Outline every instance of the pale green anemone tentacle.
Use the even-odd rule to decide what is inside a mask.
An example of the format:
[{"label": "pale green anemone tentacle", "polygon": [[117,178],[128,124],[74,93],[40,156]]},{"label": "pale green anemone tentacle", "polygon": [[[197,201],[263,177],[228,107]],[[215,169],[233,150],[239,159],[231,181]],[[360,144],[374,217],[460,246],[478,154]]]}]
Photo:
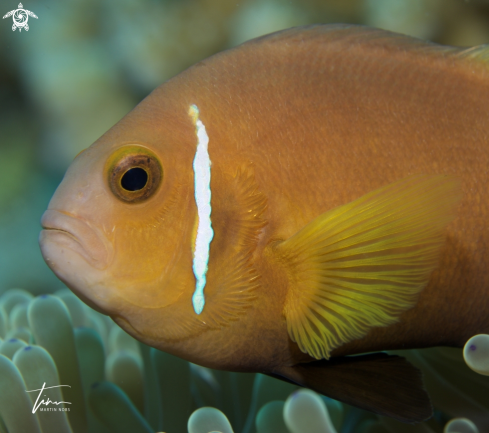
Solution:
[{"label": "pale green anemone tentacle", "polygon": [[466,418],[454,418],[445,425],[443,433],[479,433],[477,426],[470,420]]},{"label": "pale green anemone tentacle", "polygon": [[206,275],[208,267],[210,242],[212,241],[214,234],[211,223],[211,193],[210,182],[211,170],[210,172],[211,163],[208,152],[208,145],[209,139],[206,132],[205,126],[199,118],[199,108],[195,105],[191,105],[188,112],[196,126],[196,133],[198,140],[196,153],[193,163],[194,177],[195,197],[198,213],[198,223],[193,262],[193,271],[196,278],[196,287],[192,299],[194,310],[198,315],[202,312],[205,304],[204,289],[206,282]]},{"label": "pale green anemone tentacle", "polygon": [[326,404],[318,394],[311,390],[305,389],[301,389],[291,394],[285,403],[283,410],[284,421],[289,430],[293,433],[299,433],[307,431],[309,433],[337,433],[329,415]]},{"label": "pale green anemone tentacle", "polygon": [[226,416],[218,409],[211,407],[202,407],[193,412],[188,421],[188,432],[191,433],[233,433],[232,427]]},{"label": "pale green anemone tentacle", "polygon": [[469,368],[482,375],[489,376],[489,335],[485,334],[478,334],[468,340],[464,347],[463,353],[464,359]]}]

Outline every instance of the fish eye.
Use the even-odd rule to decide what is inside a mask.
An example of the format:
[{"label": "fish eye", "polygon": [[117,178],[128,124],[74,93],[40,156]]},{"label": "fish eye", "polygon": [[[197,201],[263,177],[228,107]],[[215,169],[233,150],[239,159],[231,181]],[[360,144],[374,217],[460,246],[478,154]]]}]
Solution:
[{"label": "fish eye", "polygon": [[124,146],[116,151],[108,160],[106,166],[108,174],[108,182],[111,190],[117,198],[125,202],[134,203],[139,203],[151,197],[157,190],[161,182],[163,175],[163,171],[158,159],[152,152],[145,148],[138,146]]},{"label": "fish eye", "polygon": [[147,171],[140,167],[131,168],[124,173],[121,179],[121,184],[122,188],[128,191],[137,191],[143,189],[147,183],[148,177]]}]

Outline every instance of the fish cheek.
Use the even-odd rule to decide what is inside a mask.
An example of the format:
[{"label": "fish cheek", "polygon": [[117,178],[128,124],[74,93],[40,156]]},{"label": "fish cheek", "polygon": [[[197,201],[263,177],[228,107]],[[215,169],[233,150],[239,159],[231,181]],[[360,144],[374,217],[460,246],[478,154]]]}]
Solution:
[{"label": "fish cheek", "polygon": [[161,233],[156,227],[145,224],[123,226],[116,233],[114,239],[115,258],[111,273],[119,295],[129,303],[144,308],[161,308],[173,304],[182,296],[185,287],[190,288],[194,285],[190,251],[186,256],[179,246],[178,237]]}]

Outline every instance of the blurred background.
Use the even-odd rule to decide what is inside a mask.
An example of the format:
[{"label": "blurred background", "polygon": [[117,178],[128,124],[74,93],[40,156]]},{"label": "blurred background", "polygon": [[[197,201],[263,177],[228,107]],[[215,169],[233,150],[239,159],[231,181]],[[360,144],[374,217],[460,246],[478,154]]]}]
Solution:
[{"label": "blurred background", "polygon": [[[134,0],[25,0],[23,7],[39,17],[29,17],[29,31],[12,31],[12,16],[0,20],[0,293],[13,286],[22,287],[35,294],[51,292],[62,286],[43,262],[37,243],[40,217],[67,167],[78,152],[87,147],[121,118],[158,85],[200,60],[251,38],[289,27],[313,23],[345,22],[370,25],[449,45],[470,46],[489,42],[489,1],[484,0]],[[2,0],[0,16],[18,7],[17,0]]]}]

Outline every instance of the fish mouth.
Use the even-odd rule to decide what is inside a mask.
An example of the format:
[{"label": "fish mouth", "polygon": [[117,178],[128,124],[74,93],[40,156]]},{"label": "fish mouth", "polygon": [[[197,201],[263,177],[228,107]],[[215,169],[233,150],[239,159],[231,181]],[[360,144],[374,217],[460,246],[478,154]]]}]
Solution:
[{"label": "fish mouth", "polygon": [[54,242],[60,250],[66,248],[76,253],[81,256],[92,266],[100,270],[104,269],[108,266],[111,255],[111,246],[101,231],[79,216],[63,211],[47,209],[44,213],[41,220],[42,230],[40,236],[41,250],[46,242]]}]

